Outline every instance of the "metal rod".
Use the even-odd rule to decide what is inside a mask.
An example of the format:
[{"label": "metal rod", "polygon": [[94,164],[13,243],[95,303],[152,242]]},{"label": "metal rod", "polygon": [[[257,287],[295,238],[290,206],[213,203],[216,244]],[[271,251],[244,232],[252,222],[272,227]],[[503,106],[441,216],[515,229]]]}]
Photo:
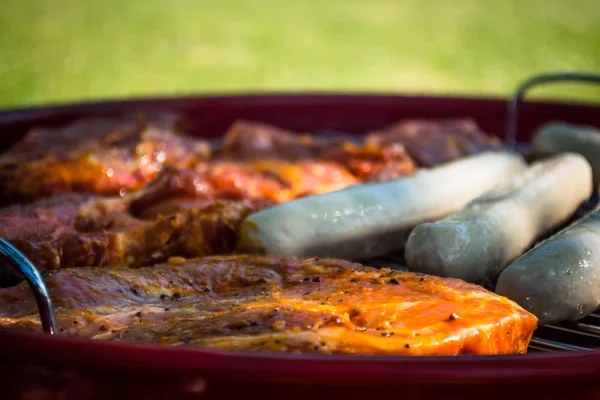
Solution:
[{"label": "metal rod", "polygon": [[533,350],[541,352],[554,352],[554,350],[552,349],[541,346],[537,346],[532,344],[530,344],[528,349],[529,351]]},{"label": "metal rod", "polygon": [[592,338],[599,339],[600,339],[600,336],[592,333],[590,333],[587,331],[580,330],[577,325],[572,326],[574,327],[555,325],[545,325],[544,328],[556,330],[568,333],[580,335]]},{"label": "metal rod", "polygon": [[569,82],[580,82],[600,84],[600,75],[596,74],[580,72],[565,72],[561,73],[551,73],[535,76],[525,81],[518,87],[508,105],[507,113],[506,138],[507,143],[512,149],[516,144],[517,133],[518,125],[518,110],[522,99],[528,90],[535,86],[548,83]]},{"label": "metal rod", "polygon": [[576,326],[581,331],[593,333],[597,335],[600,335],[600,327],[595,325],[588,324],[582,323],[577,323]]},{"label": "metal rod", "polygon": [[57,330],[56,318],[46,286],[41,275],[34,265],[18,250],[6,240],[0,238],[0,254],[4,255],[14,267],[18,269],[22,274],[33,292],[38,308],[43,331],[48,334],[52,335],[56,334]]},{"label": "metal rod", "polygon": [[530,343],[536,347],[541,347],[550,349],[554,350],[571,351],[591,351],[591,349],[583,347],[571,345],[563,343],[550,340],[544,339],[537,337],[533,337]]}]

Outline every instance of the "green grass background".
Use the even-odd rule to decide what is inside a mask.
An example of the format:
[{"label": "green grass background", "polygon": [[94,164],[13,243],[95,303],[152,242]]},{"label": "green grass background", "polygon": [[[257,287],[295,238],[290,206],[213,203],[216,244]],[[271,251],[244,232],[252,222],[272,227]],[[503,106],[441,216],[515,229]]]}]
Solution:
[{"label": "green grass background", "polygon": [[[0,0],[0,107],[130,96],[219,92],[337,90],[419,93],[508,95],[520,80],[544,71],[567,70],[600,71],[600,0],[303,0],[87,0]],[[576,84],[562,85],[534,93],[549,97],[600,101],[600,89]]]}]

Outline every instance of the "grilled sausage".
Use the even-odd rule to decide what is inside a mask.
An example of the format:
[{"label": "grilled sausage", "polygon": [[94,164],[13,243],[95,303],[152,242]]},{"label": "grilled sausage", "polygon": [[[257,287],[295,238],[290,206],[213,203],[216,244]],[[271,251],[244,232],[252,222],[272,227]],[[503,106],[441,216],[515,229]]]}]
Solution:
[{"label": "grilled sausage", "polygon": [[519,257],[541,237],[564,224],[592,194],[592,173],[590,165],[582,155],[568,152],[536,163],[521,176],[517,177],[509,188],[489,193],[475,200],[458,212],[440,221],[420,225],[413,230],[406,244],[405,256],[409,270],[445,277],[459,278],[472,283],[489,285],[507,264]]},{"label": "grilled sausage", "polygon": [[581,219],[566,229],[535,247],[505,269],[501,274],[497,283],[496,292],[515,301],[539,318],[539,324],[543,325],[568,320],[576,320],[584,317],[596,310],[600,304],[600,211],[597,211]]},{"label": "grilled sausage", "polygon": [[411,176],[383,183],[357,185],[338,191],[322,195],[303,198],[270,208],[250,216],[241,224],[238,252],[264,253],[305,257],[317,256],[357,260],[363,260],[403,248],[411,229],[423,222],[439,219],[456,211],[475,198],[499,185],[504,185],[526,169],[526,164],[518,154],[505,152],[490,152],[462,159],[428,170],[422,170]]},{"label": "grilled sausage", "polygon": [[594,187],[597,188],[600,183],[600,130],[589,126],[582,126],[560,123],[552,123],[544,126],[535,134],[532,143],[533,152],[535,157],[545,157],[563,152],[574,152],[583,155],[591,165],[593,172]]}]

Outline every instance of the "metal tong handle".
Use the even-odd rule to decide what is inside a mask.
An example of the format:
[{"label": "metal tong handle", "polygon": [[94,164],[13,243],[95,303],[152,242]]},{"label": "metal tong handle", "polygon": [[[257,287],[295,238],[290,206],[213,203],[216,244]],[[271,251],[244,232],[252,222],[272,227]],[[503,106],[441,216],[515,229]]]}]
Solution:
[{"label": "metal tong handle", "polygon": [[507,114],[506,139],[508,146],[513,147],[516,145],[517,130],[518,124],[518,110],[522,99],[527,91],[533,87],[548,83],[567,82],[580,82],[600,84],[600,75],[598,74],[579,72],[565,72],[561,73],[549,73],[535,76],[523,82],[517,89],[508,105]]},{"label": "metal tong handle", "polygon": [[35,266],[17,249],[7,241],[0,238],[0,254],[4,255],[14,267],[18,269],[22,274],[32,290],[35,298],[40,315],[41,322],[44,333],[52,335],[56,335],[57,329],[56,318],[46,286],[41,275]]}]

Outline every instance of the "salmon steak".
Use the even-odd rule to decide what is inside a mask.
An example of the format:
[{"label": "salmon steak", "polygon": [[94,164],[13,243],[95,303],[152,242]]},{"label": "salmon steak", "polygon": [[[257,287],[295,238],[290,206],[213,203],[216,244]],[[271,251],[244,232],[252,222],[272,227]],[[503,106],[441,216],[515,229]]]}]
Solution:
[{"label": "salmon steak", "polygon": [[[164,264],[135,269],[76,268],[47,273],[45,280],[56,311],[60,335],[100,340],[113,340],[174,346],[196,346],[220,349],[270,352],[375,355],[440,355],[525,353],[538,320],[511,300],[464,281],[388,269],[378,269],[345,261],[329,259],[301,259],[292,257],[230,255],[188,259],[174,257]],[[35,331],[41,330],[35,302],[25,283],[0,290],[0,326]]]}]

